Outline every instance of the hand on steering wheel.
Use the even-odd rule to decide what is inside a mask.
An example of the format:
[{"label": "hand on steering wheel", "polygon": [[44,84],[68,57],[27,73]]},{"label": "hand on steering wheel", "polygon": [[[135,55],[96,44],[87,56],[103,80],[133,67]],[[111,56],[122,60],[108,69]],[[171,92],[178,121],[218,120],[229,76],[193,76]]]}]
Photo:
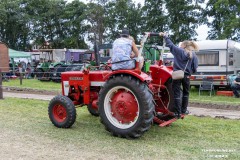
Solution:
[{"label": "hand on steering wheel", "polygon": [[160,32],[159,35],[162,36],[166,36],[168,35],[164,32]]}]

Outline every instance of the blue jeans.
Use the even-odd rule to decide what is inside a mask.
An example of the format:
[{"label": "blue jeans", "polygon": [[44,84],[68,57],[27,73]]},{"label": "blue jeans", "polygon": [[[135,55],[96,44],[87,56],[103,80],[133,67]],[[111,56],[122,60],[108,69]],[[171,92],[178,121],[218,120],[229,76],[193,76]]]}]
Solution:
[{"label": "blue jeans", "polygon": [[238,98],[240,97],[238,91],[240,91],[240,85],[236,84],[232,85],[231,87],[235,96]]},{"label": "blue jeans", "polygon": [[[188,104],[189,100],[189,96],[190,82],[190,76],[186,75],[184,75],[184,78],[179,80],[173,80],[172,86],[174,94],[175,111],[175,113],[179,114],[184,113],[187,111]],[[182,85],[182,90],[181,88]],[[182,91],[182,95],[181,93]]]}]

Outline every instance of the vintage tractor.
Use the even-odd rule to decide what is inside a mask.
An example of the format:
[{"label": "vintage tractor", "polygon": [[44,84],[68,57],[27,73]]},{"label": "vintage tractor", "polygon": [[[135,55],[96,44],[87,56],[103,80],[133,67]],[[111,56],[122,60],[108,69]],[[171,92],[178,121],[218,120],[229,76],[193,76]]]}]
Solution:
[{"label": "vintage tractor", "polygon": [[[53,54],[53,50],[55,49],[38,49],[43,53],[39,53],[39,57],[40,61],[37,65],[34,72],[36,73],[36,76],[38,80],[43,81],[49,81],[51,80],[51,76],[50,75],[52,71],[56,68],[57,68],[63,64],[63,62],[54,62]],[[37,55],[36,53],[35,55]]]},{"label": "vintage tractor", "polygon": [[[138,62],[136,62],[136,68],[132,70],[111,70],[110,64],[103,65],[96,70],[85,69],[82,71],[71,71],[62,73],[62,95],[55,96],[49,103],[48,112],[50,120],[56,127],[63,128],[69,128],[74,124],[76,117],[76,107],[86,106],[91,114],[95,116],[100,116],[100,121],[112,135],[125,138],[135,138],[139,137],[150,128],[154,121],[161,126],[167,126],[177,120],[173,115],[173,97],[171,85],[172,79],[171,80],[172,68],[173,67],[161,65],[161,61],[150,66],[149,72],[146,73],[142,72],[138,69]],[[159,33],[145,33],[141,45],[143,46],[147,38],[151,36],[159,36]],[[142,53],[142,47],[139,52]]]}]

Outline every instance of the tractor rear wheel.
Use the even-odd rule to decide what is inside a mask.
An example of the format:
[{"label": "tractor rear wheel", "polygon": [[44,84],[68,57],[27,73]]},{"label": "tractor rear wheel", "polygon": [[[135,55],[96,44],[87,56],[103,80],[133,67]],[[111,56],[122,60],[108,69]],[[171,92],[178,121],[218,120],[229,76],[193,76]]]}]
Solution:
[{"label": "tractor rear wheel", "polygon": [[49,104],[48,111],[49,117],[51,121],[56,127],[61,128],[67,128],[71,127],[74,123],[76,119],[76,110],[74,105],[71,99],[65,96],[59,95],[57,95],[51,100]]},{"label": "tractor rear wheel", "polygon": [[165,84],[160,87],[158,93],[157,91],[157,96],[155,96],[155,101],[157,105],[156,106],[156,111],[159,112],[164,112],[164,113],[169,111],[173,112],[174,108],[174,96],[172,88],[172,81],[170,78]]},{"label": "tractor rear wheel", "polygon": [[88,110],[91,115],[95,116],[99,116],[99,113],[97,109],[96,111],[96,109],[92,107],[92,104],[88,104],[90,105],[87,105]]},{"label": "tractor rear wheel", "polygon": [[167,107],[169,111],[174,112],[175,111],[174,96],[173,90],[172,87],[172,80],[170,79],[165,83],[166,89],[167,94],[168,92],[168,98],[163,96],[162,97],[163,100],[164,98],[168,99],[168,103]]},{"label": "tractor rear wheel", "polygon": [[149,90],[148,86],[144,83],[136,79],[131,76],[126,76],[120,75],[122,76],[117,76],[112,78],[105,83],[103,87],[100,91],[99,98],[99,110],[101,121],[104,125],[107,131],[111,132],[115,136],[126,138],[135,138],[139,137],[146,131],[150,128],[154,117],[154,109],[153,97]]}]

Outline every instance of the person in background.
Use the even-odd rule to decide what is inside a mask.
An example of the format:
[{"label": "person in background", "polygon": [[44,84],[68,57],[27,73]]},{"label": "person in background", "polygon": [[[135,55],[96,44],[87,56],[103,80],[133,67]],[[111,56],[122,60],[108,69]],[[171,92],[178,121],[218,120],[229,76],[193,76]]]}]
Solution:
[{"label": "person in background", "polygon": [[[174,95],[174,100],[175,108],[174,112],[176,117],[179,118],[181,117],[181,114],[187,114],[190,112],[187,110],[189,99],[190,79],[191,74],[196,72],[197,70],[198,64],[198,60],[196,54],[193,52],[198,50],[198,46],[195,42],[191,41],[187,41],[187,40],[182,42],[179,47],[173,44],[173,43],[170,39],[166,34],[167,33],[160,32],[159,35],[164,37],[164,38],[166,42],[166,46],[170,48],[170,52],[174,55],[173,66],[173,71],[181,70],[185,71],[184,70],[186,66],[185,74],[184,72],[184,78],[179,80],[173,80],[172,84]],[[181,98],[181,89],[183,93]],[[182,85],[182,90],[181,88]]]},{"label": "person in background", "polygon": [[238,75],[233,82],[233,86],[232,84],[231,87],[236,98],[240,98],[238,90],[239,92],[240,90],[240,73],[239,71]]},{"label": "person in background", "polygon": [[26,77],[27,79],[31,78],[32,69],[31,66],[30,62],[27,63],[26,73]]},{"label": "person in background", "polygon": [[[128,69],[134,69],[135,67],[135,57],[138,57],[139,53],[135,43],[134,40],[130,39],[129,36],[129,30],[125,29],[123,29],[121,35],[120,33],[120,38],[116,39],[113,43],[113,54],[111,59],[112,63],[112,68],[113,70]],[[141,70],[142,66],[143,65],[139,65],[139,69]],[[134,54],[131,53],[133,52]]]}]

